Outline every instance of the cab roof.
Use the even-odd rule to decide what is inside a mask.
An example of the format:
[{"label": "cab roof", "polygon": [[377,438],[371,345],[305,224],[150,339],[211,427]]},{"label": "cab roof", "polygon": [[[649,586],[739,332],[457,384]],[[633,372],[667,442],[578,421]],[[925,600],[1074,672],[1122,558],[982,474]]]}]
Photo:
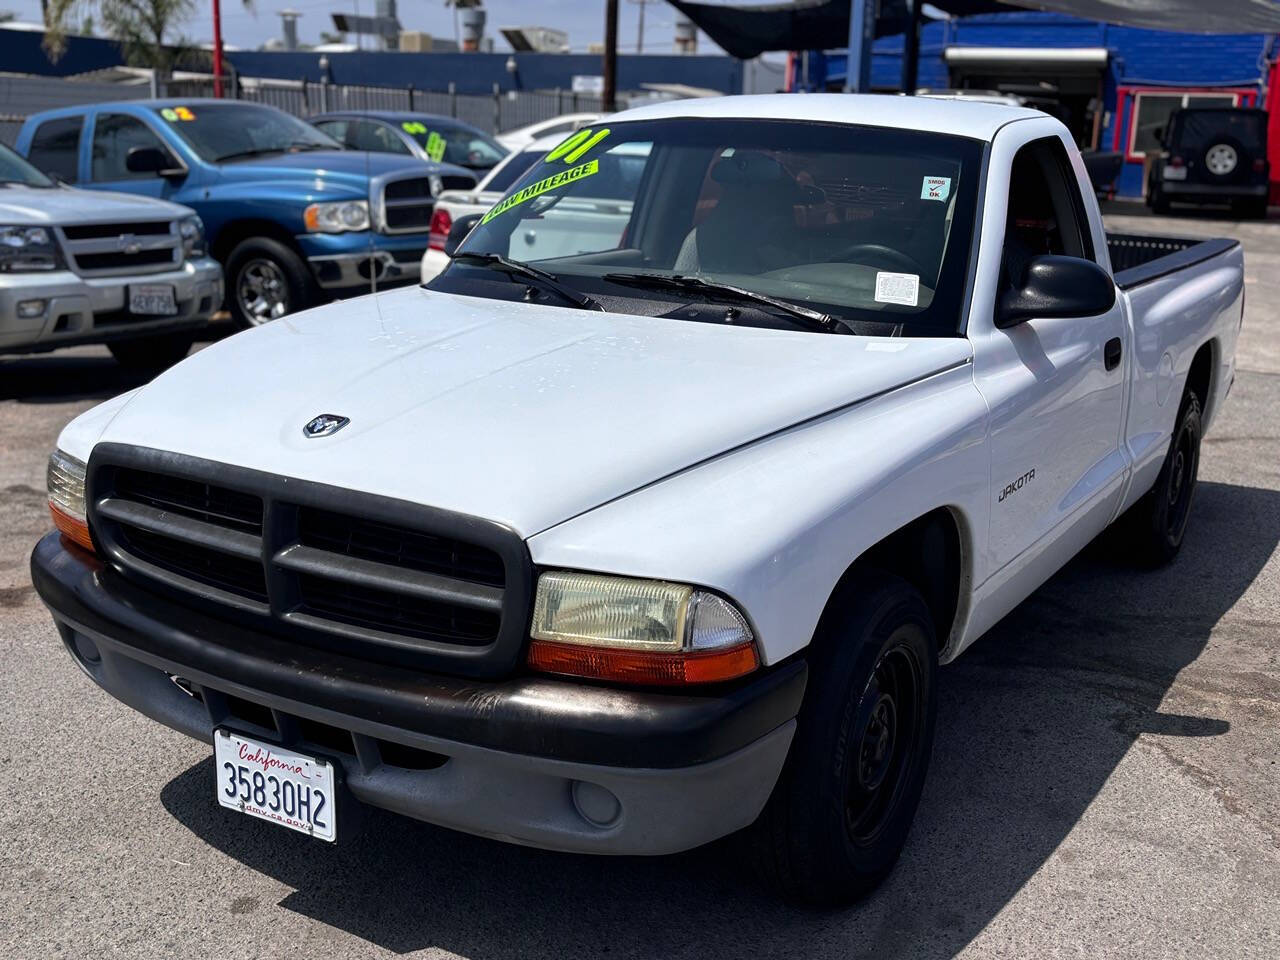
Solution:
[{"label": "cab roof", "polygon": [[847,94],[771,94],[767,95],[741,95],[673,101],[627,110],[609,117],[609,122],[616,122],[678,118],[778,119],[871,126],[939,133],[990,141],[1002,126],[1019,120],[1046,117],[1043,112],[1023,107],[955,99],[936,99],[912,96]]}]

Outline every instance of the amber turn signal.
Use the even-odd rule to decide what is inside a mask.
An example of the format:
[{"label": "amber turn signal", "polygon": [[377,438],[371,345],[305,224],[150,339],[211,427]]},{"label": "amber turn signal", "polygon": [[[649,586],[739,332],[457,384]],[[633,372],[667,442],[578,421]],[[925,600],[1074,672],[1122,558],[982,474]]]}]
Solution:
[{"label": "amber turn signal", "polygon": [[754,644],[748,643],[721,650],[686,652],[662,652],[604,648],[534,640],[529,647],[528,666],[542,672],[613,681],[636,685],[670,686],[711,683],[735,679],[756,670],[759,664]]},{"label": "amber turn signal", "polygon": [[49,507],[54,525],[63,535],[77,545],[92,553],[95,549],[86,520],[81,517],[70,514],[50,501]]}]

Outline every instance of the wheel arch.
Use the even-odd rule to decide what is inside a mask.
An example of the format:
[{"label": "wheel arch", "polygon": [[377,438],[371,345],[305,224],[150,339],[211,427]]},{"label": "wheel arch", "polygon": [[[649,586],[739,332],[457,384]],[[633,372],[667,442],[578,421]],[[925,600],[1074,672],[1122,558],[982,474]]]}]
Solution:
[{"label": "wheel arch", "polygon": [[843,603],[858,587],[858,578],[870,569],[899,576],[920,591],[933,618],[940,659],[948,660],[958,644],[962,627],[968,616],[970,588],[972,580],[973,534],[966,517],[957,507],[943,506],[927,512],[900,527],[863,551],[844,571],[829,596],[815,635],[821,635],[823,621],[840,609]]},{"label": "wheel arch", "polygon": [[210,244],[210,251],[213,257],[225,266],[234,248],[243,241],[255,237],[266,237],[281,243],[305,260],[292,234],[278,223],[267,219],[245,218],[230,221],[220,228]]},{"label": "wheel arch", "polygon": [[1216,339],[1211,338],[1202,344],[1193,356],[1184,385],[1183,396],[1189,392],[1196,395],[1200,405],[1202,416],[1207,424],[1211,416],[1210,406],[1212,402],[1214,382],[1214,373],[1219,349]]}]

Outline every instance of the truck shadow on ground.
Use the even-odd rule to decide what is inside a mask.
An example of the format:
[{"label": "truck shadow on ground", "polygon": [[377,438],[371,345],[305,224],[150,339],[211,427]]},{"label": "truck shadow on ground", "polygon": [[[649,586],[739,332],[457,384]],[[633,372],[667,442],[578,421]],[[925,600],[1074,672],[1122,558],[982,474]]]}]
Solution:
[{"label": "truck shadow on ground", "polygon": [[[197,836],[234,859],[293,888],[279,905],[399,953],[433,946],[472,958],[593,956],[636,957],[768,956],[945,958],[954,955],[980,932],[1058,849],[1140,734],[1212,736],[1227,732],[1228,723],[1214,716],[1183,717],[1160,713],[1160,704],[1180,671],[1199,656],[1215,626],[1249,587],[1276,548],[1280,521],[1280,492],[1208,482],[1198,490],[1195,520],[1179,562],[1152,573],[1115,562],[1116,540],[1102,540],[1076,559],[942,674],[938,737],[925,796],[903,859],[883,888],[865,903],[843,912],[812,912],[775,903],[739,866],[731,841],[669,858],[617,860],[540,852],[453,833],[371,810],[362,829],[332,847],[220,809],[212,800],[212,761],[203,761],[176,777],[161,792],[166,809]],[[1071,854],[1096,858],[1098,870],[1115,869],[1104,850]],[[1248,629],[1227,623],[1221,631]]]},{"label": "truck shadow on ground", "polygon": [[[105,400],[144,384],[157,375],[157,371],[143,372],[128,369],[117,363],[104,346],[21,355],[0,355],[0,401],[15,400],[26,403],[58,403],[76,400]],[[236,331],[228,324],[217,324],[204,334],[204,342],[218,340]]]}]

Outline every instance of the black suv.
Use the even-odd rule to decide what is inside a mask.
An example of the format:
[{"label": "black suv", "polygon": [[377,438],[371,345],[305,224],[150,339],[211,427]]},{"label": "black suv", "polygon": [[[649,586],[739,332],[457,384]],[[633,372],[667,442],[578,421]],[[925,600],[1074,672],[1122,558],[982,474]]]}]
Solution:
[{"label": "black suv", "polygon": [[1229,203],[1236,214],[1261,218],[1266,216],[1269,190],[1269,162],[1267,156],[1267,136],[1268,116],[1265,110],[1249,108],[1187,108],[1173,112],[1161,136],[1161,151],[1150,167],[1147,202],[1156,213],[1167,213],[1171,202],[1204,203]]}]

